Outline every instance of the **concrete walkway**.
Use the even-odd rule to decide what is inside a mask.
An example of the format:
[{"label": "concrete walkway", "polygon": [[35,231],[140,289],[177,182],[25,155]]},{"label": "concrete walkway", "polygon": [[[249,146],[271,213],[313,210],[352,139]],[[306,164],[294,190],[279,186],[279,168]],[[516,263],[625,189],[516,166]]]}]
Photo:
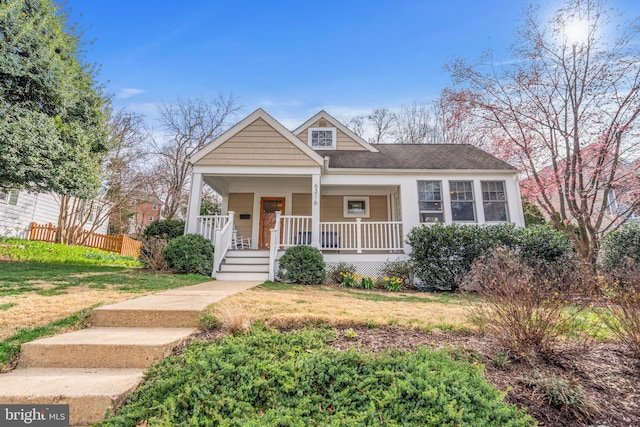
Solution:
[{"label": "concrete walkway", "polygon": [[262,282],[213,281],[188,287],[170,290],[160,293],[97,308],[93,311],[90,321],[90,328],[41,339],[23,344],[17,369],[0,376],[0,404],[70,404],[70,426],[84,426],[100,421],[108,409],[113,409],[122,403],[128,393],[135,389],[142,381],[144,369],[168,356],[174,348],[198,330],[200,315],[207,306],[235,293],[257,286]]}]

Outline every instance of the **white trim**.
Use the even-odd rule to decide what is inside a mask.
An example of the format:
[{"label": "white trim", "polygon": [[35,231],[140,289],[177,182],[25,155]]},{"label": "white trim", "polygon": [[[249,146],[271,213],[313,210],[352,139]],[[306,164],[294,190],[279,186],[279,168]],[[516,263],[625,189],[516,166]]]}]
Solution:
[{"label": "white trim", "polygon": [[255,121],[261,118],[290,142],[302,151],[313,160],[321,166],[323,165],[323,158],[307,145],[303,143],[292,133],[276,120],[262,109],[261,107],[226,131],[213,141],[205,146],[189,158],[191,165],[196,163],[221,145],[243,130]]},{"label": "white trim", "polygon": [[[330,127],[312,127],[308,129],[308,138],[307,136],[308,145],[313,149],[318,151],[323,150],[336,150],[336,145],[337,133],[336,128]],[[330,146],[313,146],[313,132],[331,132],[332,142]]]},{"label": "white trim", "polygon": [[211,175],[215,176],[222,175],[238,176],[251,175],[271,177],[294,175],[308,176],[321,173],[321,167],[285,167],[279,166],[275,167],[255,166],[199,166],[195,165],[193,168],[194,173],[199,173],[205,175]]},{"label": "white trim", "polygon": [[[370,218],[370,203],[369,196],[343,196],[343,218]],[[359,202],[364,201],[364,212],[349,212],[349,202]]]},{"label": "white trim", "polygon": [[368,143],[362,138],[357,135],[340,122],[325,111],[322,110],[309,119],[293,131],[293,134],[297,135],[312,124],[322,118],[326,120],[344,133],[357,143],[367,150],[371,152],[380,152],[375,147]]}]

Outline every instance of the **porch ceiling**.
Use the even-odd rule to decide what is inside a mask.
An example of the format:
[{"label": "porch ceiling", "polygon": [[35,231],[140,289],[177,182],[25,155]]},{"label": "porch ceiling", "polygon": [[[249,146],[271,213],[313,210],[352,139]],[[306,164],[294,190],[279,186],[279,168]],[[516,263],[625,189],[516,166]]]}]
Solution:
[{"label": "porch ceiling", "polygon": [[310,191],[312,181],[310,176],[285,175],[281,176],[269,176],[225,175],[203,175],[203,181],[221,195],[225,195],[231,192],[251,192],[258,188],[285,189],[295,187]]}]

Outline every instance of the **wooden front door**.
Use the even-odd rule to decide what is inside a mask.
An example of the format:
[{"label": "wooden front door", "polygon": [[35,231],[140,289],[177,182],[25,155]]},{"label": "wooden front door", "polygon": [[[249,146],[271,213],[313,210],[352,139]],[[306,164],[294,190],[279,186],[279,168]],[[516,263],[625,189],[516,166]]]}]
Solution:
[{"label": "wooden front door", "polygon": [[281,197],[262,197],[260,203],[260,222],[259,245],[259,249],[266,249],[270,247],[270,239],[271,235],[270,230],[275,227],[276,215],[276,210],[284,213],[285,203],[285,198]]}]

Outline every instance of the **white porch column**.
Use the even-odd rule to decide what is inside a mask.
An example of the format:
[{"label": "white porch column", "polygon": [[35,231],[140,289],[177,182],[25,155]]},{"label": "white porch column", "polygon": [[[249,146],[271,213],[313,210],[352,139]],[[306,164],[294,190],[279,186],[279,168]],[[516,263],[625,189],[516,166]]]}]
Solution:
[{"label": "white porch column", "polygon": [[320,174],[312,174],[312,207],[311,211],[312,219],[312,240],[311,244],[312,246],[320,249],[320,199],[321,201],[320,192]]},{"label": "white porch column", "polygon": [[197,233],[197,218],[200,212],[203,185],[202,174],[193,172],[191,179],[191,187],[189,195],[187,214],[187,218],[185,230],[187,234],[193,234]]}]

